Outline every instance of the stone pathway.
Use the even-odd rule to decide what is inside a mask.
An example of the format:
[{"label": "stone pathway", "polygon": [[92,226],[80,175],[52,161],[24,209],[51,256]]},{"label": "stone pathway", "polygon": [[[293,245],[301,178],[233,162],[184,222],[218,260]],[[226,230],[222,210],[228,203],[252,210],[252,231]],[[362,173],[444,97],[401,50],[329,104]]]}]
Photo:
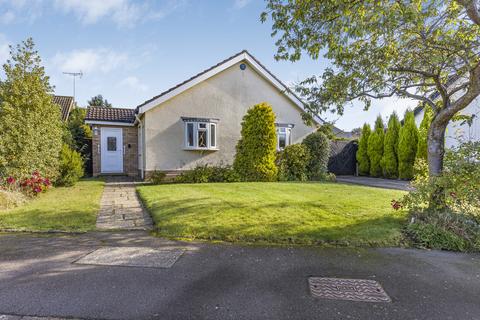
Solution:
[{"label": "stone pathway", "polygon": [[110,230],[116,230],[120,229],[129,230],[150,230],[153,224],[152,219],[143,207],[136,193],[134,180],[126,177],[108,177],[105,186],[101,201],[101,206],[96,225],[97,229]]}]

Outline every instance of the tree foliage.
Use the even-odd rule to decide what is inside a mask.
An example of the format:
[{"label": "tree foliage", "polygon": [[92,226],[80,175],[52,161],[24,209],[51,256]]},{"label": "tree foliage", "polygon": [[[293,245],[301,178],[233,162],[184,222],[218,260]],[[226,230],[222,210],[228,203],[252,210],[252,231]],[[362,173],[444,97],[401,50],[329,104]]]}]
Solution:
[{"label": "tree foliage", "polygon": [[58,173],[59,155],[62,144],[62,126],[59,106],[54,104],[51,97],[52,88],[49,83],[49,79],[41,65],[41,58],[35,49],[33,40],[30,38],[15,47],[10,47],[10,58],[3,66],[6,79],[0,83],[0,175],[9,175],[17,177],[26,177],[36,170],[42,175],[52,179],[56,178]]},{"label": "tree foliage", "polygon": [[428,154],[427,145],[428,131],[432,120],[433,114],[431,109],[428,105],[423,107],[424,114],[423,118],[420,124],[418,131],[418,141],[416,157],[422,159],[427,160],[428,156],[426,155]]},{"label": "tree foliage", "polygon": [[397,115],[394,111],[390,116],[388,123],[387,131],[385,135],[384,142],[384,151],[382,161],[382,166],[384,171],[384,175],[388,178],[398,178],[398,146],[399,132],[401,125]]},{"label": "tree foliage", "polygon": [[334,110],[342,114],[346,105],[359,100],[368,109],[373,99],[395,96],[416,99],[429,105],[433,111],[432,123],[428,137],[429,151],[429,171],[432,176],[440,175],[443,165],[445,131],[448,123],[456,113],[465,108],[480,94],[480,17],[478,0],[434,0],[388,1],[367,0],[363,1],[341,0],[322,1],[314,0],[267,0],[267,7],[261,18],[263,22],[270,17],[273,21],[272,36],[277,38],[276,59],[298,61],[304,53],[316,60],[322,56],[332,63],[321,75],[313,75],[298,85],[295,90],[307,101],[307,110],[316,115],[319,111]]},{"label": "tree foliage", "polygon": [[60,164],[59,168],[60,172],[59,178],[57,179],[56,184],[62,186],[71,186],[75,184],[84,174],[84,162],[80,153],[76,151],[66,144],[63,144],[62,149],[60,153]]},{"label": "tree foliage", "polygon": [[384,126],[383,121],[380,115],[376,118],[374,130],[370,135],[368,141],[367,153],[370,163],[370,175],[374,177],[379,177],[383,175],[383,172],[381,163],[383,155],[384,143]]},{"label": "tree foliage", "polygon": [[418,130],[415,123],[414,116],[412,111],[407,110],[404,119],[404,123],[399,132],[398,153],[398,164],[399,178],[404,179],[412,179],[414,174],[414,164],[416,155],[418,140]]},{"label": "tree foliage", "polygon": [[358,164],[358,170],[360,175],[368,175],[370,172],[370,161],[368,155],[368,146],[369,138],[371,133],[371,129],[369,124],[364,124],[359,141],[356,157]]},{"label": "tree foliage", "polygon": [[309,163],[310,157],[310,153],[308,148],[303,144],[294,144],[287,146],[283,151],[279,152],[277,161],[278,165],[278,177],[280,181],[305,181],[308,179],[307,170],[307,166]]},{"label": "tree foliage", "polygon": [[87,101],[87,103],[89,106],[106,107],[111,108],[112,106],[112,104],[107,101],[109,100],[102,98],[104,97],[100,94],[98,94]]},{"label": "tree foliage", "polygon": [[266,103],[260,103],[249,109],[243,119],[242,123],[241,138],[238,142],[236,148],[236,154],[233,167],[243,181],[273,181],[277,179],[277,168],[275,164],[277,143],[275,123],[275,115],[270,105]]},{"label": "tree foliage", "polygon": [[307,166],[307,175],[310,180],[321,180],[325,178],[327,174],[328,165],[328,161],[330,156],[330,141],[324,133],[318,131],[308,135],[302,142],[307,148],[309,152],[310,156]]}]

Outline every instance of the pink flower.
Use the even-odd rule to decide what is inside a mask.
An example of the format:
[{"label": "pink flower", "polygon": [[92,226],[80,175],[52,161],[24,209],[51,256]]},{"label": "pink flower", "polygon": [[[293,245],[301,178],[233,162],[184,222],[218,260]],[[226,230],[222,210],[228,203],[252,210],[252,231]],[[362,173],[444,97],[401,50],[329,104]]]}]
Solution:
[{"label": "pink flower", "polygon": [[7,181],[7,183],[11,185],[12,184],[14,184],[16,180],[11,176],[9,176],[6,181]]},{"label": "pink flower", "polygon": [[38,186],[36,188],[35,186],[33,190],[35,193],[39,193],[42,192],[42,188]]},{"label": "pink flower", "polygon": [[402,208],[403,206],[400,202],[394,199],[391,201],[391,205],[394,210],[398,210]]},{"label": "pink flower", "polygon": [[50,180],[47,178],[46,177],[43,181],[43,184],[46,186],[50,186],[51,184]]}]

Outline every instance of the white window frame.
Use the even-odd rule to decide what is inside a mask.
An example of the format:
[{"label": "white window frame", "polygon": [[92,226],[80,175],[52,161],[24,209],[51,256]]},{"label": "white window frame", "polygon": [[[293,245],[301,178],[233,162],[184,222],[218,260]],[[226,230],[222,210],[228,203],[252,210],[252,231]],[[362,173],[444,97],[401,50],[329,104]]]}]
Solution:
[{"label": "white window frame", "polygon": [[[184,150],[218,150],[218,126],[216,122],[206,121],[184,121]],[[202,147],[198,146],[198,133],[201,131],[206,131],[206,136],[207,142],[206,147]],[[188,128],[189,124],[193,126],[193,146],[189,145],[188,136]],[[214,128],[215,133],[214,135],[215,141],[211,141],[212,128]],[[200,125],[205,125],[205,128],[200,128]]]},{"label": "white window frame", "polygon": [[276,126],[277,144],[277,151],[281,151],[285,148],[284,147],[280,147],[280,134],[285,134],[285,147],[289,145],[291,145],[291,136],[292,126],[282,126],[278,125]]}]

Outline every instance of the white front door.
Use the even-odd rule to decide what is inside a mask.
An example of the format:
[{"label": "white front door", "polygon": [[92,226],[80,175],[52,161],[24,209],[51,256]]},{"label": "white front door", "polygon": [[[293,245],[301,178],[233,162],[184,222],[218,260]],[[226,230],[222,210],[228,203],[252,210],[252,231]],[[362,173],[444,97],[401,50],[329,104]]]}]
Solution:
[{"label": "white front door", "polygon": [[123,137],[122,128],[115,128],[101,127],[101,173],[123,173]]}]

